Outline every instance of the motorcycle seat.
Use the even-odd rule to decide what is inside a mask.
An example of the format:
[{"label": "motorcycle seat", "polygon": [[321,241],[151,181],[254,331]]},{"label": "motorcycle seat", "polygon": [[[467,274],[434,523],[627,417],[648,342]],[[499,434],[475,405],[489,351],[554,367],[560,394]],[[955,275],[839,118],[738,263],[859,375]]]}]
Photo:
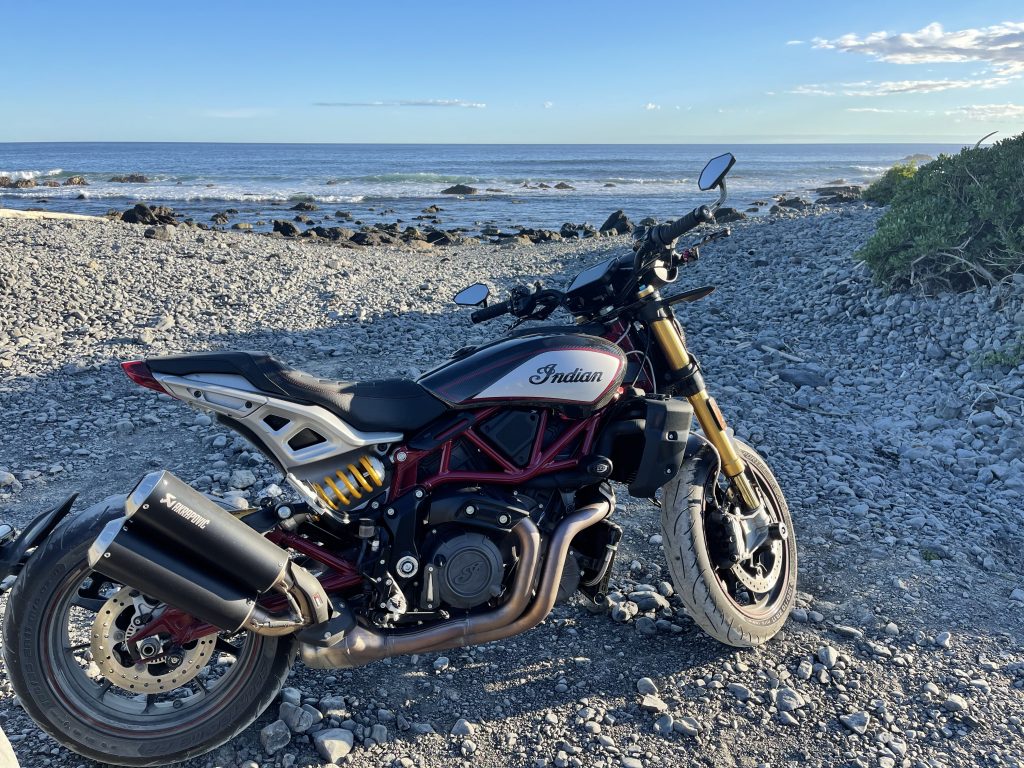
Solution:
[{"label": "motorcycle seat", "polygon": [[371,432],[379,431],[412,432],[424,426],[445,412],[449,408],[417,382],[400,378],[352,382],[322,379],[295,369],[264,352],[229,351],[167,356],[146,359],[147,364],[152,372],[178,376],[203,373],[242,376],[260,392],[297,402],[322,406],[356,429]]}]

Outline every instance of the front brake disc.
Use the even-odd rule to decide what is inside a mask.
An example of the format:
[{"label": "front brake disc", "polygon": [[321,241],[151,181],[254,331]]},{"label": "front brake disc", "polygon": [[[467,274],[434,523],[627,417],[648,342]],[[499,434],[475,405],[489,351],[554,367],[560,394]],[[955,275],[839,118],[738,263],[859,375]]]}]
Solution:
[{"label": "front brake disc", "polygon": [[[134,590],[125,586],[103,604],[93,623],[91,648],[93,660],[105,678],[118,687],[132,693],[151,693],[174,690],[194,679],[210,658],[215,648],[216,636],[208,636],[196,640],[193,647],[176,650],[174,654],[164,654],[135,663],[129,652],[125,641],[132,633],[132,621],[137,612],[131,594]],[[180,663],[171,663],[180,657]]]},{"label": "front brake disc", "polygon": [[736,564],[732,567],[731,572],[741,584],[753,593],[758,594],[764,594],[770,591],[775,585],[781,573],[782,567],[783,542],[776,540],[755,552],[755,557],[766,550],[771,553],[772,561],[772,566],[765,574],[751,569],[756,569],[754,557]]}]

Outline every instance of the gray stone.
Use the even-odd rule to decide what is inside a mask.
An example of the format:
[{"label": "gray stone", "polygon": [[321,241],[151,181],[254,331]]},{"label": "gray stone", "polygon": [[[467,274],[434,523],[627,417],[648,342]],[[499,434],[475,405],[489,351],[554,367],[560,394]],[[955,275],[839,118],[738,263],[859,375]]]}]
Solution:
[{"label": "gray stone", "polygon": [[300,706],[288,702],[284,702],[280,705],[279,712],[280,719],[286,723],[293,733],[304,733],[310,729],[314,723],[314,716],[310,711]]},{"label": "gray stone", "polygon": [[673,731],[692,737],[697,736],[700,730],[700,724],[695,718],[688,716],[684,716],[675,719],[673,723]]},{"label": "gray stone", "polygon": [[461,717],[453,726],[450,732],[451,735],[460,736],[470,736],[474,734],[476,726]]},{"label": "gray stone", "polygon": [[259,737],[261,744],[265,752],[269,755],[274,755],[289,744],[291,739],[291,730],[285,721],[279,719],[261,729]]},{"label": "gray stone", "polygon": [[871,718],[868,712],[861,711],[840,716],[840,720],[845,727],[858,734],[863,735],[866,731]]},{"label": "gray stone", "polygon": [[667,709],[667,705],[662,699],[655,695],[648,694],[643,696],[640,706],[642,710],[659,713],[663,712]]},{"label": "gray stone", "polygon": [[350,753],[354,745],[354,736],[351,731],[339,728],[330,728],[316,733],[314,737],[314,744],[319,755],[325,760],[332,763],[337,763]]},{"label": "gray stone", "polygon": [[790,687],[785,687],[777,690],[774,697],[775,705],[780,712],[791,712],[805,706],[805,701],[799,693]]},{"label": "gray stone", "polygon": [[736,682],[730,682],[727,686],[728,691],[737,699],[742,702],[744,702],[751,698],[752,693],[748,687],[742,684]]},{"label": "gray stone", "polygon": [[637,691],[641,694],[648,695],[657,695],[659,691],[653,680],[647,677],[643,677],[638,680],[636,684]]},{"label": "gray stone", "polygon": [[828,645],[818,648],[817,655],[820,662],[828,669],[832,669],[836,664],[839,659],[839,652],[834,648]]},{"label": "gray stone", "polygon": [[965,698],[957,694],[950,694],[943,704],[943,708],[947,711],[954,713],[964,712],[969,709],[969,704]]}]

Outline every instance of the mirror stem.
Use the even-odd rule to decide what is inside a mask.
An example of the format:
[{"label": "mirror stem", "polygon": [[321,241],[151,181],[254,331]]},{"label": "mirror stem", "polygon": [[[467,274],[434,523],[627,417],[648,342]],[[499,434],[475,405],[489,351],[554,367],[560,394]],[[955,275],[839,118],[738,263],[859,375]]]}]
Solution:
[{"label": "mirror stem", "polygon": [[718,200],[711,206],[713,211],[717,211],[725,201],[727,197],[727,190],[724,178],[719,184],[720,191]]}]

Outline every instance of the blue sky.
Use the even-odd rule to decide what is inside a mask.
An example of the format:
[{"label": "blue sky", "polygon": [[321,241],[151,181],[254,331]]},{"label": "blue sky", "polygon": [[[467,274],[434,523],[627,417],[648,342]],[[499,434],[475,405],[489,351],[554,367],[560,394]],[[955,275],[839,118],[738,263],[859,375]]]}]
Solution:
[{"label": "blue sky", "polygon": [[859,0],[855,3],[647,2],[330,2],[321,3],[213,2],[140,3],[109,7],[70,1],[4,4],[4,43],[0,48],[0,141],[532,142],[873,141],[972,141],[994,129],[1004,136],[1024,130],[1024,8],[1019,1],[954,3]]}]

